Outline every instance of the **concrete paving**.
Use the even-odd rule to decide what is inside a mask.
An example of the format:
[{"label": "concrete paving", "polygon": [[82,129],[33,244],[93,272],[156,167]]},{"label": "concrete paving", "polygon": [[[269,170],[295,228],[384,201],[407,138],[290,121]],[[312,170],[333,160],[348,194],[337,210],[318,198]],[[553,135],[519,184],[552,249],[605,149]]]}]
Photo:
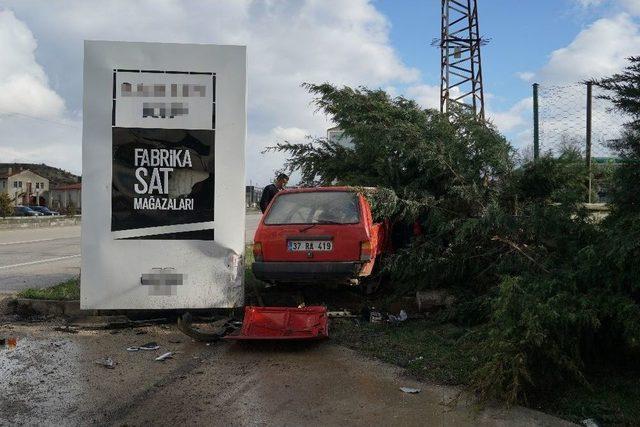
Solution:
[{"label": "concrete paving", "polygon": [[[18,337],[16,349],[0,351],[0,425],[146,425],[243,426],[247,425],[434,426],[562,426],[571,424],[548,415],[519,407],[491,407],[480,410],[463,398],[457,399],[459,389],[418,382],[407,377],[400,368],[368,359],[328,341],[316,343],[213,343],[209,346],[182,336],[175,327],[163,326],[125,330],[114,334],[107,331],[81,331],[77,334],[55,331],[50,323],[2,325],[0,320],[0,335]],[[151,340],[161,345],[159,350],[127,352],[126,347],[145,344]],[[112,370],[94,362],[109,356],[116,364]],[[174,352],[174,358],[159,362],[153,359],[168,351]],[[412,387],[422,390],[417,394],[403,393],[399,387]]]},{"label": "concrete paving", "polygon": [[[12,230],[0,230],[0,293],[5,293],[18,291],[28,288],[41,288],[51,286],[79,275],[80,271],[80,226],[66,226],[60,227]],[[251,243],[261,215],[256,212],[247,212],[245,242]]]}]

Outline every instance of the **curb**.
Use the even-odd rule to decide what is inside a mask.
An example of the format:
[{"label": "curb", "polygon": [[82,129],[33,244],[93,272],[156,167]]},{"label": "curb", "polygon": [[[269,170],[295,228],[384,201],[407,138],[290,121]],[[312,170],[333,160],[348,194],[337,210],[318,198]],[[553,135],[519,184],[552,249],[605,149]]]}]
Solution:
[{"label": "curb", "polygon": [[186,311],[202,316],[210,316],[215,313],[227,312],[227,309],[196,309],[186,310],[182,309],[146,310],[80,310],[80,300],[73,300],[69,301],[20,298],[14,298],[9,301],[8,305],[11,313],[24,317],[40,316],[51,317],[63,317],[72,318],[75,320],[102,317],[124,316],[133,320],[154,319],[161,317],[171,318],[176,317]]},{"label": "curb", "polygon": [[55,316],[78,317],[87,314],[80,310],[80,304],[79,300],[66,301],[56,300],[42,300],[22,298],[16,298],[10,303],[13,307],[13,312],[16,314],[27,317],[36,315],[47,316]]},{"label": "curb", "polygon": [[12,217],[0,218],[0,230],[31,229],[45,227],[61,227],[81,224],[81,215],[77,215],[69,217],[61,215],[55,216],[22,217]]}]

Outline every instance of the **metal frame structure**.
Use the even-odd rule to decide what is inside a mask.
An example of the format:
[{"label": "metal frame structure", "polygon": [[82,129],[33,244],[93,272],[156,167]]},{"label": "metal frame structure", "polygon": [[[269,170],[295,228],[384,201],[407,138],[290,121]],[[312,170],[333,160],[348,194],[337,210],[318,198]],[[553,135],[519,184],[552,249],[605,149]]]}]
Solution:
[{"label": "metal frame structure", "polygon": [[479,33],[477,0],[442,0],[442,12],[441,37],[439,41],[441,52],[441,88],[440,109],[442,113],[456,111],[451,108],[455,105],[464,109],[470,109],[479,119],[484,120],[485,115],[481,59],[481,48],[487,41],[481,38]]}]

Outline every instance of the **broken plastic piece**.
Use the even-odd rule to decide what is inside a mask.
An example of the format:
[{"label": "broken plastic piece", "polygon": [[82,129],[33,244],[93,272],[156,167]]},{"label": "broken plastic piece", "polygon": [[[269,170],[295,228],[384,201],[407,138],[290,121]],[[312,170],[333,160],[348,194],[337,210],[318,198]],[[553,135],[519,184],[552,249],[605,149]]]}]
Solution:
[{"label": "broken plastic piece", "polygon": [[173,352],[167,352],[155,358],[156,361],[163,361],[167,359],[172,358]]},{"label": "broken plastic piece", "polygon": [[320,306],[310,306],[302,308],[286,307],[262,307],[246,306],[244,318],[241,330],[237,333],[225,336],[224,339],[247,340],[289,340],[322,339],[328,337],[328,323],[326,307]]},{"label": "broken plastic piece", "polygon": [[139,346],[135,346],[129,347],[125,350],[132,352],[141,350],[146,351],[151,351],[159,349],[161,347],[155,342],[150,342]]},{"label": "broken plastic piece", "polygon": [[406,393],[415,394],[420,393],[421,389],[408,387],[400,387],[400,390]]},{"label": "broken plastic piece", "polygon": [[100,359],[95,361],[96,364],[103,366],[108,369],[114,369],[116,363],[110,358],[112,357],[105,357],[107,358]]},{"label": "broken plastic piece", "polygon": [[331,311],[327,312],[327,317],[330,318],[353,318],[358,316],[353,315],[350,311],[346,310],[342,310],[340,311]]},{"label": "broken plastic piece", "polygon": [[388,315],[389,321],[391,321],[393,323],[403,322],[403,321],[407,320],[408,317],[406,312],[403,310],[401,310],[399,314],[397,316],[393,315]]},{"label": "broken plastic piece", "polygon": [[161,347],[155,342],[149,342],[139,347],[140,350],[143,350],[150,351],[159,349]]},{"label": "broken plastic piece", "polygon": [[13,336],[9,336],[6,341],[8,350],[12,350],[16,348],[17,344],[17,338]]},{"label": "broken plastic piece", "polygon": [[382,315],[380,312],[373,310],[370,311],[369,321],[372,323],[378,323],[382,322]]}]

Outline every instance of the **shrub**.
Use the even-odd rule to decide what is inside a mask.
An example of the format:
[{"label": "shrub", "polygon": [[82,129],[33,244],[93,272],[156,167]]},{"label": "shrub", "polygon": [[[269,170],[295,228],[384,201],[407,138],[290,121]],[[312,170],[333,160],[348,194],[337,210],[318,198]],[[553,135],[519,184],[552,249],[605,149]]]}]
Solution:
[{"label": "shrub", "polygon": [[7,193],[2,192],[1,194],[0,192],[0,215],[4,218],[13,214],[13,208],[12,201],[10,197]]}]

